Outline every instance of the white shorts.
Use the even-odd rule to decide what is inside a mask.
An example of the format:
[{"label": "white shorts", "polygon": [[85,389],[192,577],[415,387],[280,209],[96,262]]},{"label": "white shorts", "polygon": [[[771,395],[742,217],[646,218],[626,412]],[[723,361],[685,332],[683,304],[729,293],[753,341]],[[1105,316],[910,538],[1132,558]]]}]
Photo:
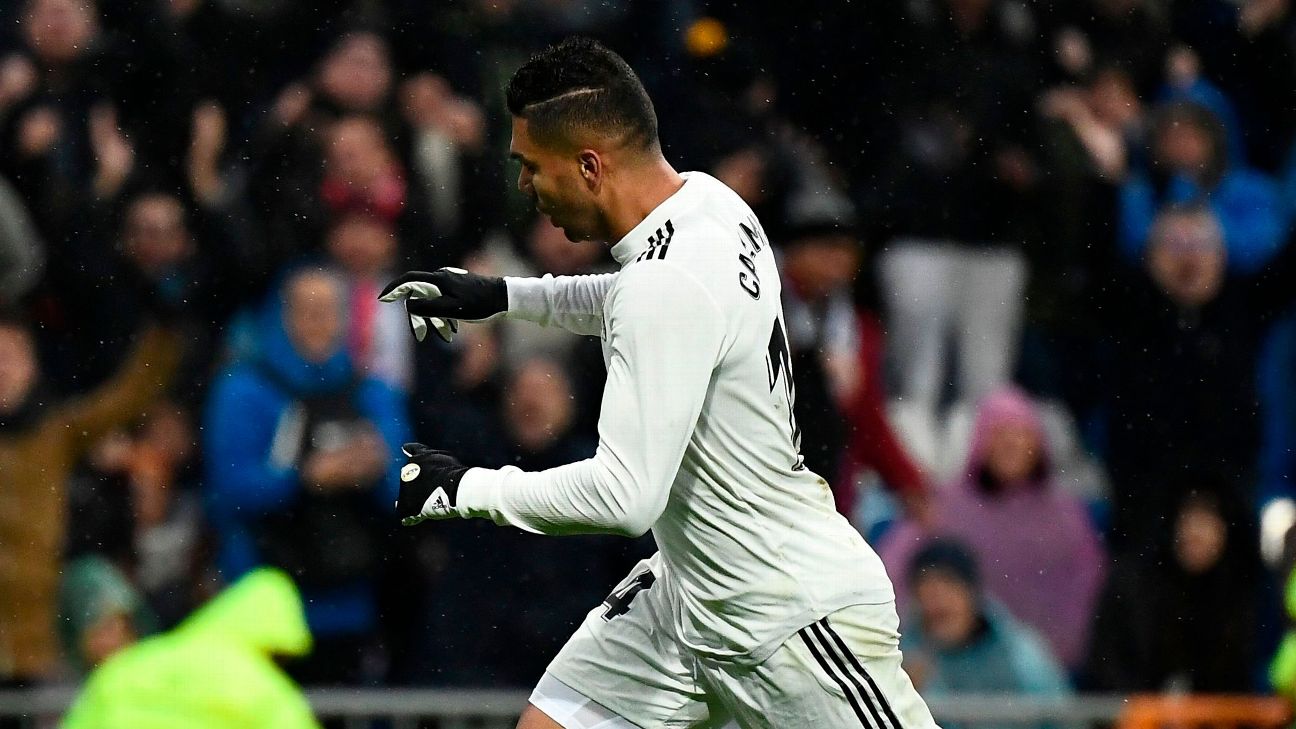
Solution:
[{"label": "white shorts", "polygon": [[780,729],[850,727],[870,729],[937,729],[934,719],[901,667],[897,613],[893,603],[848,606],[802,629],[755,668],[705,661],[680,647],[674,638],[662,590],[652,589],[654,559],[642,561],[613,592],[610,600],[592,611],[550,665],[530,698],[533,705],[566,729],[665,729],[734,727]]}]

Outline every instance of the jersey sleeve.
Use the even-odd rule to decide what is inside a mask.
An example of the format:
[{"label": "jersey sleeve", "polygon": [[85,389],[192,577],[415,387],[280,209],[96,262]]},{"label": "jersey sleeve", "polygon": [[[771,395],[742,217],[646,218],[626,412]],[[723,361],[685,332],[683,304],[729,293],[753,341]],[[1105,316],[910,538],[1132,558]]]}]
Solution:
[{"label": "jersey sleeve", "polygon": [[557,326],[577,334],[595,336],[601,333],[605,300],[619,273],[555,277],[548,274],[540,278],[505,277],[508,299],[507,316],[536,323],[545,326]]},{"label": "jersey sleeve", "polygon": [[607,533],[635,536],[646,533],[665,509],[669,493],[707,395],[712,374],[722,355],[725,328],[721,309],[699,281],[683,269],[665,261],[642,262],[624,272],[608,303],[608,373],[599,420],[599,445],[594,458],[539,472],[525,472],[512,466],[497,470],[473,468],[464,476],[456,499],[461,516],[484,517],[531,532],[548,534]]}]

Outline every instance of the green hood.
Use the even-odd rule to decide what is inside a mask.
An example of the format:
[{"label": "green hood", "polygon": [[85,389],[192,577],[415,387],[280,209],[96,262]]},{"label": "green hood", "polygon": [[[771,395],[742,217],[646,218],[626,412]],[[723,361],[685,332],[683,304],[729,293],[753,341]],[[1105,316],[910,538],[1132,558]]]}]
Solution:
[{"label": "green hood", "polygon": [[310,651],[311,641],[297,588],[283,572],[260,568],[249,573],[169,633],[149,638],[115,655],[96,670],[64,720],[63,729],[167,729],[175,726],[196,729],[314,729],[318,727],[300,690],[274,662],[273,654],[302,655]]},{"label": "green hood", "polygon": [[270,569],[258,569],[249,573],[192,614],[173,631],[177,637],[210,638],[231,642],[269,655],[302,656],[311,652],[312,639],[306,624],[301,600],[295,585],[285,573]]}]

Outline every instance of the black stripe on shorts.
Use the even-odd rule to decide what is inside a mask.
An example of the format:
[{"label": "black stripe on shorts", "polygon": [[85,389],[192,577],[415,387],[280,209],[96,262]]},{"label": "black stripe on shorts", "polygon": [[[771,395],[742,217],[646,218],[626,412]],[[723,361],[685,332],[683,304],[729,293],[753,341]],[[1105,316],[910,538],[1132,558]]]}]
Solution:
[{"label": "black stripe on shorts", "polygon": [[[827,656],[835,665],[842,675],[846,677],[855,688],[873,718],[875,725],[881,729],[887,729],[887,725],[877,707],[876,703],[861,683],[858,676],[854,674],[843,658],[837,653],[832,641],[824,630],[823,620],[810,626],[810,630],[819,640]],[[892,724],[891,729],[900,729],[898,725]]]},{"label": "black stripe on shorts", "polygon": [[869,685],[894,729],[903,729],[896,716],[879,687],[855,656],[851,653],[843,639],[833,629],[826,616],[820,622],[824,630],[832,637],[839,649],[856,671]]},{"label": "black stripe on shorts", "polygon": [[811,636],[809,628],[803,628],[798,633],[820,666],[833,680],[845,694],[862,726],[868,729],[885,729],[880,726],[875,728],[863,711],[853,692],[844,679],[837,674],[821,652],[815,641]]}]

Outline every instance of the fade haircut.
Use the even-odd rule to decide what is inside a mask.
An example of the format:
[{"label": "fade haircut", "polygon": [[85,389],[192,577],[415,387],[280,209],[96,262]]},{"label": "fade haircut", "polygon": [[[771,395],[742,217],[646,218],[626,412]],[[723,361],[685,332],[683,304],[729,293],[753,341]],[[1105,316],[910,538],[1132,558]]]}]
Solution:
[{"label": "fade haircut", "polygon": [[622,145],[641,151],[659,150],[657,118],[652,102],[637,75],[621,57],[598,42],[587,38],[571,37],[534,55],[511,78],[506,93],[508,110],[513,116],[525,119],[536,137],[547,142],[572,141],[579,131],[592,132],[609,138]]}]

